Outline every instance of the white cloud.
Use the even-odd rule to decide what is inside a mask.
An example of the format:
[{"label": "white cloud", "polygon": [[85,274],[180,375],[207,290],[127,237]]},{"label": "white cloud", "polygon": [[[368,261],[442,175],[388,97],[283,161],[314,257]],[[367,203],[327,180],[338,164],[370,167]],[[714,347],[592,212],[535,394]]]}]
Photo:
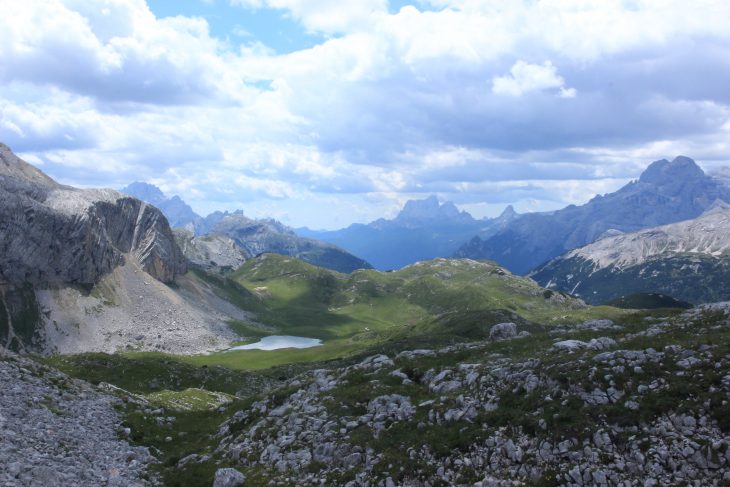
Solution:
[{"label": "white cloud", "polygon": [[[44,169],[70,184],[121,186],[133,179],[151,179],[193,201],[213,200],[225,208],[243,204],[297,218],[306,218],[309,225],[330,226],[336,212],[343,224],[364,198],[378,205],[356,212],[360,221],[376,217],[406,198],[433,191],[470,204],[522,201],[517,207],[545,208],[591,196],[587,192],[635,175],[651,159],[673,156],[676,150],[715,163],[726,160],[730,107],[730,2],[651,0],[585,2],[577,0],[432,0],[435,11],[420,11],[411,5],[389,15],[386,1],[286,0],[234,0],[244,8],[273,8],[324,38],[317,45],[281,55],[252,37],[242,47],[213,37],[203,18],[156,18],[143,0],[0,0],[0,140],[44,163]],[[570,182],[571,191],[558,191],[561,180],[588,181],[585,185]]]},{"label": "white cloud", "polygon": [[554,89],[558,90],[559,96],[566,98],[574,98],[577,91],[573,88],[566,88],[564,79],[557,74],[557,69],[549,60],[541,64],[530,64],[521,60],[515,63],[511,68],[509,74],[502,76],[497,76],[492,79],[492,91],[497,94],[501,95],[520,96],[526,93]]},{"label": "white cloud", "polygon": [[249,8],[261,8],[266,7],[276,9],[286,10],[292,18],[301,22],[309,31],[331,34],[349,32],[362,29],[372,25],[377,18],[387,14],[388,0],[350,0],[346,1],[338,0],[230,0],[231,4]]},{"label": "white cloud", "polygon": [[228,68],[228,57],[221,42],[209,36],[207,23],[203,19],[179,17],[156,19],[143,0],[97,0],[90,2],[75,0],[34,0],[30,2],[3,2],[3,14],[0,19],[0,81],[45,84],[61,87],[66,90],[105,101],[165,104],[188,104],[220,100],[244,102],[252,91],[244,85],[240,74]]}]

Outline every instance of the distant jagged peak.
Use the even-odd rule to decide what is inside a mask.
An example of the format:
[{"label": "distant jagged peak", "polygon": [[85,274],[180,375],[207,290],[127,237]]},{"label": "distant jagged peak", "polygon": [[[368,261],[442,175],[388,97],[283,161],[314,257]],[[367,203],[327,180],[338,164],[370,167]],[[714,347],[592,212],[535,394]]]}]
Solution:
[{"label": "distant jagged peak", "polygon": [[424,199],[416,200],[408,200],[395,219],[418,219],[429,218],[437,215],[440,208],[440,205],[438,199],[434,194]]},{"label": "distant jagged peak", "polygon": [[242,210],[239,209],[232,212],[228,211],[217,211],[208,216],[214,215],[221,220],[218,221],[237,222],[246,222],[253,221],[252,219],[247,217]]},{"label": "distant jagged peak", "polygon": [[123,193],[137,198],[152,204],[158,204],[169,199],[162,191],[160,188],[153,184],[136,180],[120,190]]},{"label": "distant jagged peak", "polygon": [[465,218],[472,219],[471,215],[466,212],[459,210],[453,202],[447,201],[441,204],[436,195],[432,195],[424,199],[416,200],[408,200],[394,220],[398,222],[417,222]]},{"label": "distant jagged peak", "polygon": [[288,235],[297,235],[292,228],[273,218],[263,218],[259,219],[247,217],[241,209],[230,212],[221,213],[221,218],[212,226],[212,233],[227,233],[233,231],[239,231],[256,228],[262,232],[269,232]]},{"label": "distant jagged peak", "polygon": [[700,179],[705,177],[704,171],[698,166],[694,160],[688,157],[679,155],[671,161],[664,159],[655,161],[649,165],[639,178],[639,182],[653,184],[658,186],[662,186],[669,183],[674,183],[681,181]]},{"label": "distant jagged peak", "polygon": [[512,204],[508,204],[502,212],[496,219],[503,222],[510,221],[519,215],[515,210]]}]

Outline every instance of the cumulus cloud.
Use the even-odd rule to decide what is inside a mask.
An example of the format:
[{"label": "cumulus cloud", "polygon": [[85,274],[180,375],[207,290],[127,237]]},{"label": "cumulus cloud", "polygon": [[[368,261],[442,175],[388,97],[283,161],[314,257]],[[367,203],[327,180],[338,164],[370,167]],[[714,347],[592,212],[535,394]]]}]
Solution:
[{"label": "cumulus cloud", "polygon": [[492,92],[502,95],[519,96],[529,92],[556,89],[560,97],[567,98],[574,98],[577,91],[573,88],[566,88],[564,79],[557,74],[557,69],[549,60],[541,64],[531,64],[521,60],[515,63],[510,69],[509,75],[501,76],[497,76],[492,79]]},{"label": "cumulus cloud", "polygon": [[254,37],[217,38],[205,18],[181,16],[157,18],[143,0],[36,0],[29,2],[4,2],[0,23],[0,139],[26,154],[63,183],[122,187],[133,179],[151,180],[208,210],[213,203],[232,210],[238,205],[291,218],[291,223],[330,228],[350,218],[366,221],[391,212],[407,198],[432,192],[476,209],[498,212],[501,204],[516,201],[518,209],[546,209],[587,200],[596,192],[635,177],[651,160],[685,153],[714,168],[727,162],[730,119],[730,3],[713,1],[643,0],[592,2],[573,0],[425,0],[390,13],[387,0],[342,2],[333,0],[229,0],[236,15],[248,15],[252,9],[272,9],[319,36],[317,44],[281,55]]},{"label": "cumulus cloud", "polygon": [[100,0],[89,2],[74,0],[35,0],[31,2],[4,2],[0,25],[0,80],[7,83],[16,81],[56,86],[68,91],[104,101],[126,101],[159,104],[176,104],[209,103],[213,100],[244,100],[248,90],[238,73],[227,68],[226,55],[220,42],[209,35],[207,22],[202,19],[181,17],[156,19],[143,0]]}]

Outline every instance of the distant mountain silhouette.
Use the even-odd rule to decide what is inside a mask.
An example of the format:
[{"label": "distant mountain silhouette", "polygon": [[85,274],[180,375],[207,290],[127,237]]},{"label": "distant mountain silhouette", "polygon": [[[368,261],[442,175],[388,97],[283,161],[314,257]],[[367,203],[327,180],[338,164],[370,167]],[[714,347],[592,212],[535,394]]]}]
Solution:
[{"label": "distant mountain silhouette", "polygon": [[315,238],[332,243],[362,257],[380,270],[398,269],[418,261],[451,256],[465,240],[476,234],[487,236],[518,217],[510,205],[500,217],[493,219],[475,219],[468,213],[460,210],[451,202],[440,203],[435,195],[424,199],[408,201],[398,215],[393,220],[379,219],[368,224],[355,224],[343,229],[331,231],[317,231],[304,228],[296,230],[300,235]]},{"label": "distant mountain silhouette", "polygon": [[155,185],[142,182],[134,182],[121,191],[158,207],[167,218],[172,227],[185,229],[194,235],[178,234],[181,243],[197,242],[197,246],[192,244],[182,246],[191,253],[185,255],[193,261],[199,260],[200,246],[207,241],[193,240],[193,236],[209,235],[229,237],[241,250],[244,258],[250,258],[262,253],[276,253],[296,257],[311,264],[346,273],[363,268],[373,268],[368,262],[334,245],[309,238],[300,237],[289,227],[273,219],[252,219],[245,216],[241,210],[233,212],[214,212],[205,217],[198,215],[178,196],[168,197]]},{"label": "distant mountain silhouette", "polygon": [[730,188],[721,180],[707,175],[691,158],[680,156],[671,161],[661,160],[653,162],[639,178],[613,193],[595,197],[582,206],[571,205],[556,212],[527,214],[510,222],[490,237],[476,236],[465,244],[456,252],[455,256],[493,260],[516,273],[523,274],[555,257],[594,241],[608,231],[632,232],[642,229],[694,218],[700,215],[717,200],[730,201]]}]

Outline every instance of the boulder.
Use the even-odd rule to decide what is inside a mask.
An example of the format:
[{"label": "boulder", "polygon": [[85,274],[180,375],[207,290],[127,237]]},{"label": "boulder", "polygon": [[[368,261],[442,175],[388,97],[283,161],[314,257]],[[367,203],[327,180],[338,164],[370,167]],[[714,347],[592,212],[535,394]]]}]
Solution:
[{"label": "boulder", "polygon": [[245,484],[246,478],[242,473],[235,469],[231,468],[221,468],[216,471],[214,480],[213,487],[239,487]]},{"label": "boulder", "polygon": [[500,323],[495,325],[490,329],[489,338],[496,341],[499,340],[503,340],[513,338],[517,335],[517,327],[515,323],[509,322],[504,323]]}]

